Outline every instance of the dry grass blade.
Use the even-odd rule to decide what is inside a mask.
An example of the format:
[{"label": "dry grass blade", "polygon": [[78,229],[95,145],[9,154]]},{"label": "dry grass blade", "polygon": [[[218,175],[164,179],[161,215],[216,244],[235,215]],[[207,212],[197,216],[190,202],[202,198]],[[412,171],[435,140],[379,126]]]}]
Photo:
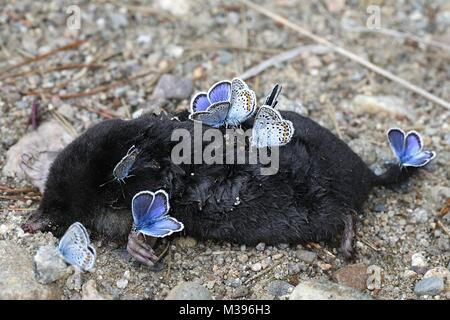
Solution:
[{"label": "dry grass blade", "polygon": [[450,198],[448,198],[446,202],[442,208],[440,210],[438,214],[438,217],[443,217],[449,213],[450,211]]},{"label": "dry grass blade", "polygon": [[217,44],[213,43],[207,44],[202,44],[189,44],[183,47],[187,50],[194,51],[202,50],[200,51],[211,50],[224,50],[245,51],[265,54],[277,54],[282,50],[276,49],[266,48],[250,47],[238,45],[226,44]]},{"label": "dry grass blade", "polygon": [[64,116],[56,110],[54,109],[55,110],[51,110],[51,113],[54,118],[62,125],[71,136],[75,138],[79,134],[77,134],[76,130]]},{"label": "dry grass blade", "polygon": [[57,66],[49,68],[45,70],[39,71],[41,70],[31,70],[29,71],[16,73],[11,75],[7,75],[3,77],[0,77],[0,81],[5,79],[21,77],[36,74],[44,74],[59,71],[76,69],[87,68],[91,69],[100,68],[102,67],[102,65],[96,64],[65,64],[63,65]]},{"label": "dry grass blade", "polygon": [[380,252],[380,249],[378,248],[367,240],[361,237],[357,237],[357,240],[361,241],[364,244],[371,249],[376,252]]},{"label": "dry grass blade", "polygon": [[247,284],[268,273],[276,267],[281,264],[282,260],[280,261],[279,261],[270,267],[269,267],[261,272],[251,277],[244,282],[244,284]]},{"label": "dry grass blade", "polygon": [[286,61],[290,60],[300,55],[313,53],[314,54],[325,54],[331,50],[325,46],[321,45],[303,45],[293,49],[283,52],[272,57],[268,59],[249,69],[239,76],[241,79],[246,80],[254,77],[262,72],[267,69],[274,66]]},{"label": "dry grass blade", "polygon": [[449,230],[439,218],[437,221],[438,226],[448,235],[446,236],[449,236],[450,238],[450,232]]},{"label": "dry grass blade", "polygon": [[344,24],[343,29],[350,32],[365,33],[371,33],[380,34],[397,38],[402,39],[406,39],[411,40],[417,43],[442,49],[450,52],[450,45],[437,41],[419,37],[408,33],[401,32],[396,30],[384,28],[372,29],[367,28],[359,26],[345,26]]},{"label": "dry grass blade", "polygon": [[38,192],[37,189],[29,187],[23,188],[18,188],[16,189],[10,188],[6,186],[0,186],[0,192],[2,193],[9,194],[24,193],[28,193],[32,192],[34,193]]},{"label": "dry grass blade", "polygon": [[[92,96],[112,89],[120,86],[128,84],[133,81],[143,78],[154,73],[153,69],[128,78],[118,79],[110,83],[104,84],[81,92],[77,92],[57,95],[61,100],[65,100],[75,98],[79,98]],[[175,61],[159,72],[149,81],[148,86],[153,86],[159,79],[162,75],[169,72],[181,63],[201,53],[194,53],[181,58]],[[27,92],[26,95],[41,95],[45,96],[50,94],[49,93],[35,92]],[[86,68],[82,69],[86,71]]]},{"label": "dry grass blade", "polygon": [[31,63],[44,59],[59,52],[67,50],[71,50],[79,47],[88,41],[86,40],[77,40],[62,47],[51,50],[48,52],[25,60],[17,64],[7,67],[2,70],[0,70],[0,75],[2,75],[10,71]]},{"label": "dry grass blade", "polygon": [[450,110],[450,103],[436,96],[420,87],[413,84],[376,65],[353,53],[344,48],[338,46],[324,38],[316,35],[295,23],[259,5],[247,0],[238,0],[242,3],[260,13],[281,24],[314,41],[330,48],[337,53],[350,59],[365,67],[390,80],[397,83],[406,88],[445,108]]}]

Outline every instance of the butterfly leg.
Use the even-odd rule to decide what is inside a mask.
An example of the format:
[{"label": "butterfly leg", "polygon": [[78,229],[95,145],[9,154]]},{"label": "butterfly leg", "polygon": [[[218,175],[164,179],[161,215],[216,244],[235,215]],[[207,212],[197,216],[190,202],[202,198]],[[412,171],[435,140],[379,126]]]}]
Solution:
[{"label": "butterfly leg", "polygon": [[138,261],[148,266],[153,266],[155,261],[158,259],[154,252],[152,248],[149,244],[145,243],[143,235],[135,232],[131,232],[128,237],[127,250],[132,257]]},{"label": "butterfly leg", "polygon": [[344,229],[341,241],[341,250],[346,259],[352,259],[354,255],[354,249],[353,244],[355,236],[355,222],[356,218],[354,213],[351,213],[344,216]]},{"label": "butterfly leg", "polygon": [[117,180],[119,181],[119,183],[124,200],[125,199],[125,195],[124,190],[121,183],[122,179]]}]

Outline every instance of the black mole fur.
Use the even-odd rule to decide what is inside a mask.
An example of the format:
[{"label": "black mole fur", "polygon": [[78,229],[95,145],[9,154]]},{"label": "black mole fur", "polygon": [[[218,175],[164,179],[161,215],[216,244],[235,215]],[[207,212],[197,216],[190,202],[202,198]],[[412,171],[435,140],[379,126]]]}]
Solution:
[{"label": "black mole fur", "polygon": [[[414,171],[401,169],[398,165],[392,165],[383,176],[376,176],[359,157],[342,141],[325,128],[310,119],[292,112],[282,112],[283,117],[292,121],[295,127],[295,133],[291,142],[280,148],[280,171],[272,176],[260,176],[260,165],[174,165],[171,160],[171,150],[178,141],[170,141],[173,129],[183,128],[193,133],[193,122],[171,120],[169,116],[148,114],[134,120],[108,120],[93,126],[64,149],[52,165],[41,204],[33,218],[50,220],[53,231],[58,235],[62,234],[72,222],[80,221],[93,231],[108,238],[125,240],[132,224],[130,206],[133,195],[142,190],[164,189],[170,194],[171,214],[185,224],[185,233],[200,239],[216,239],[252,245],[262,242],[269,244],[282,243],[302,243],[312,241],[329,241],[343,232],[347,218],[360,210],[373,186],[393,184],[407,179]],[[111,171],[134,143],[140,150],[135,168],[122,186],[116,180],[99,187],[112,178]]]}]

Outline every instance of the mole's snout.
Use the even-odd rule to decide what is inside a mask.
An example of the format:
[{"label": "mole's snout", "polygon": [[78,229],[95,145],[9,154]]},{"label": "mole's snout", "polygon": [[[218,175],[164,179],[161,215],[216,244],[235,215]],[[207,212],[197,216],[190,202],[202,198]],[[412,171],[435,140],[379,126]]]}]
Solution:
[{"label": "mole's snout", "polygon": [[43,217],[42,213],[43,212],[38,209],[38,210],[34,211],[27,221],[21,226],[24,232],[29,233],[34,233],[38,231],[43,231],[41,232],[48,231],[50,228],[50,220],[46,218]]}]

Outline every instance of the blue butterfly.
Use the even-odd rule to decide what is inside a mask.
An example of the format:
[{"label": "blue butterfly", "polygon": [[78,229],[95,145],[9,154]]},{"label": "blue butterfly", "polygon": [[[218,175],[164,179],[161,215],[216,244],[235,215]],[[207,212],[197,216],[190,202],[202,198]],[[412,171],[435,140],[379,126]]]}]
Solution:
[{"label": "blue butterfly", "polygon": [[218,82],[211,87],[207,93],[201,92],[194,96],[191,102],[191,113],[189,118],[193,120],[199,121],[207,125],[217,128],[224,125],[236,127],[251,117],[256,109],[256,94],[240,79],[236,78],[231,81],[222,81]]},{"label": "blue butterfly", "polygon": [[114,181],[118,181],[120,185],[123,197],[125,198],[124,190],[123,189],[121,183],[125,183],[125,178],[131,177],[130,173],[135,163],[140,151],[133,144],[127,152],[127,153],[116,165],[113,170],[112,174],[113,178],[99,186],[102,187],[109,183]]},{"label": "blue butterfly", "polygon": [[90,239],[86,229],[81,223],[76,222],[70,226],[60,241],[58,247],[59,252],[66,262],[72,265],[82,272],[91,270],[95,264],[96,258],[96,250],[90,243]]},{"label": "blue butterfly", "polygon": [[251,144],[257,148],[268,147],[281,146],[289,143],[292,138],[295,131],[294,127],[291,121],[283,119],[279,111],[275,110],[273,107],[278,103],[277,99],[281,91],[281,86],[276,84],[266,99],[266,104],[259,108],[257,112],[252,130]]},{"label": "blue butterfly", "polygon": [[115,180],[125,183],[124,179],[128,177],[129,177],[130,170],[131,170],[136,160],[139,153],[139,150],[133,145],[128,151],[126,155],[118,162],[113,170],[113,176]]},{"label": "blue butterfly", "polygon": [[427,151],[422,151],[422,141],[420,135],[414,131],[409,131],[405,136],[405,132],[397,128],[393,128],[388,131],[388,139],[391,147],[398,160],[400,165],[404,167],[420,167],[424,166],[429,162],[436,156],[435,152],[426,150]]},{"label": "blue butterfly", "polygon": [[182,231],[184,228],[184,224],[167,214],[170,208],[168,197],[168,194],[162,190],[155,191],[157,192],[145,191],[137,193],[132,200],[132,212],[134,223],[133,231],[135,231],[149,236],[162,238],[171,235],[172,233]]}]

